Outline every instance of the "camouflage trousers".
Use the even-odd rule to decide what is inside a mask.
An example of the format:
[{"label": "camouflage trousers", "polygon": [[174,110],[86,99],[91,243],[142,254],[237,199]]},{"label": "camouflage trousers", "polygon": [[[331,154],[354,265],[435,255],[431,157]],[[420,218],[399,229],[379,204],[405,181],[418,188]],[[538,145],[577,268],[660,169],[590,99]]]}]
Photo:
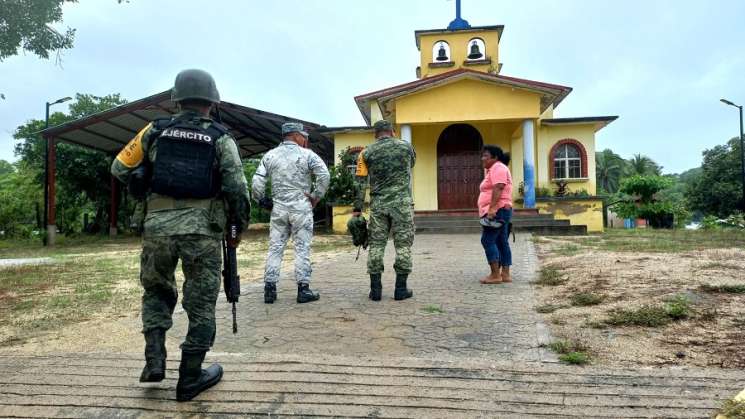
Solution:
[{"label": "camouflage trousers", "polygon": [[413,213],[410,206],[404,206],[381,209],[372,207],[368,226],[369,237],[368,274],[376,274],[384,272],[384,256],[389,234],[392,234],[396,255],[394,269],[397,274],[409,274],[412,269],[411,247],[414,240],[414,232]]},{"label": "camouflage trousers", "polygon": [[153,329],[170,329],[172,325],[172,315],[178,299],[178,291],[174,272],[180,258],[184,276],[182,305],[189,319],[188,332],[180,348],[186,352],[207,352],[214,342],[216,328],[215,317],[215,305],[220,290],[221,256],[221,242],[217,239],[202,235],[178,235],[162,237],[144,237],[141,258],[140,280],[144,290],[142,301],[142,311],[143,333]]},{"label": "camouflage trousers", "polygon": [[275,283],[279,281],[283,256],[288,240],[292,237],[295,250],[295,278],[298,283],[309,283],[312,271],[310,256],[311,256],[311,246],[313,235],[313,211],[303,212],[293,212],[275,207],[271,215],[269,245],[264,278],[266,282]]}]

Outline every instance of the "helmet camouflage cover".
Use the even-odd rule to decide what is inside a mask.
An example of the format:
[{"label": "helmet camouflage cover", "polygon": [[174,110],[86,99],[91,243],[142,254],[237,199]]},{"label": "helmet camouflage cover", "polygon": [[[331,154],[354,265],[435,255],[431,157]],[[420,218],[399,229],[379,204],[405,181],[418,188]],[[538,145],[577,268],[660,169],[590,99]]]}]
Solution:
[{"label": "helmet camouflage cover", "polygon": [[220,98],[219,93],[216,87],[215,81],[211,75],[205,71],[196,69],[188,69],[180,72],[177,76],[171,94],[173,102],[177,102],[189,99],[193,99],[202,100],[213,103],[220,103]]},{"label": "helmet camouflage cover", "polygon": [[366,249],[368,245],[368,236],[367,221],[364,216],[360,215],[361,216],[354,216],[350,218],[347,224],[348,231],[352,236],[354,246],[361,246]]}]

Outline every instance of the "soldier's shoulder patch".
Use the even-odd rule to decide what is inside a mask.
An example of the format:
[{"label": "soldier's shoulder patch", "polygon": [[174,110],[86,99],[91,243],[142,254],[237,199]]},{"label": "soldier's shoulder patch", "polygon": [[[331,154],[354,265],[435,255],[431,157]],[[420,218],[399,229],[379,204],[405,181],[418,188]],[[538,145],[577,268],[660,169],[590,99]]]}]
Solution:
[{"label": "soldier's shoulder patch", "polygon": [[142,143],[142,139],[145,133],[151,128],[152,124],[149,124],[141,130],[119,153],[116,158],[119,161],[126,167],[131,168],[138,166],[144,159],[144,151]]}]

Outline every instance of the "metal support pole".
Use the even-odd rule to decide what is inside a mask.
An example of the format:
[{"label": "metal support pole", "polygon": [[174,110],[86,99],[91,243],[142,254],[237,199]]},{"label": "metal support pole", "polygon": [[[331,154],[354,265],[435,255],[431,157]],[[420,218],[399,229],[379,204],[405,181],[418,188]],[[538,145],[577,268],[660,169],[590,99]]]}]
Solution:
[{"label": "metal support pole", "polygon": [[[44,147],[44,209],[43,226],[44,230],[42,234],[43,245],[47,247],[48,243],[46,231],[48,224],[49,189],[48,179],[49,177],[49,151],[48,140],[45,136],[43,139]],[[49,128],[49,113],[50,103],[46,101],[45,124],[45,129]]]}]

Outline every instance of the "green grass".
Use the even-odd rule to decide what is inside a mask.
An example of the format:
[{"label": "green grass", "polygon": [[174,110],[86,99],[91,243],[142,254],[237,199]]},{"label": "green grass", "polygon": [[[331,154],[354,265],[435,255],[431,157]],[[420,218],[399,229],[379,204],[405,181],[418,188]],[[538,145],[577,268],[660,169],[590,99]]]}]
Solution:
[{"label": "green grass", "polygon": [[678,295],[674,297],[664,305],[664,309],[668,316],[673,319],[678,320],[684,319],[689,317],[691,313],[690,301],[686,296],[682,295]]},{"label": "green grass", "polygon": [[589,363],[590,359],[589,355],[583,352],[571,352],[559,355],[559,360],[566,363],[576,365],[584,365]]},{"label": "green grass", "polygon": [[440,306],[432,304],[430,304],[425,306],[421,309],[426,313],[431,314],[441,314],[445,312],[442,307],[440,304]]},{"label": "green grass", "polygon": [[623,252],[638,252],[675,253],[693,250],[740,247],[745,247],[745,232],[734,230],[690,230],[674,229],[670,230],[656,229],[607,229],[603,233],[591,238],[578,238],[574,242],[582,246],[603,250]]},{"label": "green grass", "polygon": [[571,305],[576,306],[589,306],[601,304],[604,299],[605,298],[601,295],[593,293],[576,293],[570,297]]},{"label": "green grass", "polygon": [[745,294],[745,284],[732,284],[718,285],[704,284],[700,287],[704,292],[715,293],[742,294]]},{"label": "green grass", "polygon": [[546,304],[544,305],[538,306],[535,308],[536,312],[544,314],[552,313],[557,310],[566,307],[562,305]]},{"label": "green grass", "polygon": [[559,355],[559,360],[566,363],[576,365],[583,365],[590,362],[591,358],[588,352],[588,347],[578,340],[572,340],[564,339],[555,341],[546,346]]},{"label": "green grass", "polygon": [[663,305],[646,305],[636,309],[619,309],[610,312],[606,323],[615,326],[633,326],[656,327],[664,326],[675,320],[681,320],[690,317],[692,313],[690,302],[686,296],[678,295],[668,301]]},{"label": "green grass", "polygon": [[567,278],[562,275],[561,271],[557,268],[553,266],[545,266],[540,269],[539,276],[538,280],[535,281],[536,284],[546,286],[554,286],[563,284],[567,282]]},{"label": "green grass", "polygon": [[616,326],[634,326],[659,327],[670,323],[671,319],[666,312],[664,307],[660,306],[655,306],[647,305],[636,309],[622,309],[611,311],[606,323]]}]

